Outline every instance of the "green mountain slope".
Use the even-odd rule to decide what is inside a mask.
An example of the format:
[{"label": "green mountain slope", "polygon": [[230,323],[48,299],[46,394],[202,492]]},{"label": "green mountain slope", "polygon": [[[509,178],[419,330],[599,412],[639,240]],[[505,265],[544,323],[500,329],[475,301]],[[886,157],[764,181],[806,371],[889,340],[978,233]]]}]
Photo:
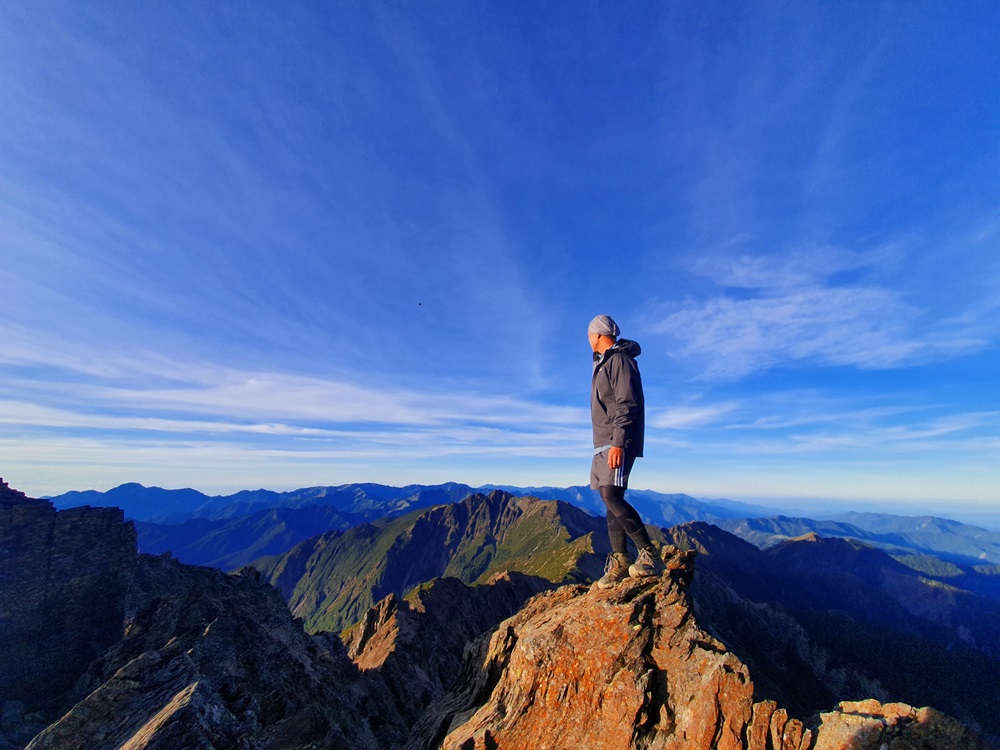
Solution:
[{"label": "green mountain slope", "polygon": [[606,535],[595,541],[594,532],[604,529],[604,522],[562,502],[515,497],[498,491],[485,495],[473,495],[458,503],[447,504],[313,538],[280,555],[255,561],[253,565],[284,594],[294,614],[304,620],[308,631],[340,631],[357,622],[374,603],[391,594],[402,595],[415,587],[441,576],[454,577],[469,585],[485,581],[500,571],[515,571],[557,582],[588,580],[600,574],[607,549]]}]

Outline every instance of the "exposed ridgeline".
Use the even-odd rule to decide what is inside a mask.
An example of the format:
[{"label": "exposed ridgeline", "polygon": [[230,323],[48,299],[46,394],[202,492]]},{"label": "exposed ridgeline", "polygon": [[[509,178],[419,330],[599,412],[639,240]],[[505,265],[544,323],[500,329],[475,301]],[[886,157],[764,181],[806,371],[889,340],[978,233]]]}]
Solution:
[{"label": "exposed ridgeline", "polygon": [[[511,572],[470,587],[453,578],[437,579],[400,596],[388,595],[361,616],[344,643],[331,634],[307,635],[276,591],[251,570],[234,575],[135,553],[132,526],[87,508],[66,516],[3,486],[0,495],[0,599],[3,603],[0,672],[6,676],[19,663],[19,681],[0,694],[0,749],[7,750],[139,750],[210,748],[258,750],[445,748],[564,748],[826,750],[869,749],[979,750],[983,747],[968,729],[936,711],[867,700],[811,717],[793,718],[781,703],[756,697],[751,668],[699,626],[689,600],[693,553],[673,552],[664,578],[630,581],[608,592],[574,582],[554,589],[541,577]],[[451,534],[473,542],[485,528],[507,532],[479,540],[483,555],[451,555],[480,579],[498,561],[577,575],[571,561],[594,555],[573,541],[590,538],[590,531],[552,522],[557,506],[500,496],[470,500],[466,510],[481,521],[451,526]],[[30,607],[18,609],[20,599],[47,603],[53,591],[68,596],[56,642],[89,642],[91,651],[66,663],[57,680],[23,660],[45,657],[24,631]],[[403,535],[449,548],[449,534],[435,535],[412,520]],[[103,641],[96,639],[88,610],[100,606]],[[545,552],[544,540],[565,535],[561,554]],[[67,544],[59,530],[73,520],[73,544]],[[89,598],[69,594],[79,582],[88,587]],[[529,525],[498,522],[509,515],[529,520]],[[17,623],[23,640],[11,638]],[[20,564],[36,573],[18,573]]]}]

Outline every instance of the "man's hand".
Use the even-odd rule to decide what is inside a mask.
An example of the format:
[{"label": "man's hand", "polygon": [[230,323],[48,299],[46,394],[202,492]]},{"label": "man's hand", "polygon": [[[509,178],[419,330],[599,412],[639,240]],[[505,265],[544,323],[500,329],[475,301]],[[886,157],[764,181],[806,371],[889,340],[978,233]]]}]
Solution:
[{"label": "man's hand", "polygon": [[610,469],[614,470],[622,466],[624,458],[624,452],[623,448],[613,446],[609,448],[608,457],[608,465]]}]

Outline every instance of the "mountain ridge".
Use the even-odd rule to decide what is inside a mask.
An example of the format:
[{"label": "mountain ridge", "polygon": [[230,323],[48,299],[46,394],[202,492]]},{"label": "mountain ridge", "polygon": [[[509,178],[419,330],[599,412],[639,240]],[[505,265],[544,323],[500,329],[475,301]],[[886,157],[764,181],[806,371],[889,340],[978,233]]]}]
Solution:
[{"label": "mountain ridge", "polygon": [[[650,528],[651,536],[667,544],[700,551],[692,592],[695,610],[707,614],[705,627],[756,670],[758,684],[765,694],[804,715],[873,686],[877,699],[947,703],[945,707],[968,723],[987,722],[991,731],[1000,733],[990,702],[976,687],[953,682],[952,675],[974,671],[999,684],[1000,604],[928,579],[876,548],[841,540],[807,536],[765,551],[706,522],[691,522],[667,530]],[[344,534],[335,532],[303,545],[300,552],[261,566],[266,579],[281,587],[296,615],[304,618],[310,631],[347,629],[346,639],[364,606],[377,606],[380,596],[404,597],[408,587],[427,585],[419,578],[454,574],[468,584],[505,566],[499,554],[477,566],[465,567],[482,550],[485,537],[468,531],[451,506],[442,506]],[[582,578],[566,574],[590,564],[589,579],[598,578],[600,558],[609,552],[602,519],[593,518],[570,505],[500,494],[494,502],[553,509],[553,518],[575,519],[536,551],[542,556],[561,549],[560,565],[546,570],[521,568],[557,584]],[[866,641],[872,653],[891,649],[907,666],[887,671],[850,650],[847,636]],[[438,539],[431,546],[450,555],[429,568],[405,551],[418,540]],[[356,548],[368,546],[375,562],[358,563]],[[396,550],[393,565],[379,563],[389,549]],[[437,536],[412,530],[437,525]],[[472,496],[466,503],[484,503],[487,498]],[[352,568],[364,571],[362,578],[351,575]],[[451,543],[440,541],[448,534],[454,534]],[[393,570],[406,571],[402,579]]]},{"label": "mountain ridge", "polygon": [[[837,539],[802,539],[787,542],[784,550],[761,550],[713,525],[697,522],[669,529],[669,540],[678,547],[698,551],[696,571],[691,591],[695,611],[704,627],[753,669],[756,683],[768,696],[802,715],[863,691],[879,700],[923,704],[928,696],[936,696],[930,702],[968,722],[984,725],[991,733],[1000,734],[1000,720],[995,711],[995,693],[981,690],[981,684],[1000,685],[1000,662],[997,657],[997,602],[976,598],[972,609],[948,606],[955,593],[901,565],[877,548],[859,548]],[[869,578],[856,576],[856,571],[873,571]],[[980,676],[971,682],[963,677],[971,673]]]},{"label": "mountain ridge", "polygon": [[[100,505],[149,492],[139,503],[147,516],[173,519],[172,524],[136,519],[141,552],[170,552],[184,562],[236,570],[258,555],[279,554],[313,535],[445,503],[457,502],[480,490],[458,483],[396,487],[368,483],[306,488],[281,494],[265,490],[247,490],[213,499],[192,490],[162,490],[131,483],[105,493],[69,493],[52,500],[57,507],[86,503]],[[668,494],[632,489],[628,496],[648,524],[670,526],[693,521],[709,521],[763,547],[813,530],[828,536],[860,539],[892,552],[900,561],[946,583],[1000,600],[1000,533],[939,517],[857,513],[816,519],[773,514],[771,509],[724,500],[699,500],[680,493]],[[505,486],[511,494],[566,501],[596,516],[605,515],[604,505],[597,494],[587,486],[560,488],[521,488]],[[172,500],[158,507],[156,498],[172,497],[175,492],[181,498],[196,497],[197,512],[189,508],[182,514]],[[279,508],[285,516],[268,526],[260,521]],[[258,539],[247,540],[248,528],[257,528]],[[748,517],[751,511],[766,514]]]},{"label": "mountain ridge", "polygon": [[591,535],[602,525],[579,509],[558,501],[531,500],[496,491],[486,495],[472,495],[461,502],[436,506],[338,532],[329,532],[301,543],[285,554],[255,561],[251,564],[285,595],[294,614],[304,619],[307,629],[339,631],[357,621],[360,614],[388,594],[403,595],[409,588],[440,577],[454,577],[469,585],[504,570],[542,577],[555,583],[600,575],[603,564],[595,551]]},{"label": "mountain ridge", "polygon": [[[112,643],[99,647],[92,661],[63,662],[66,688],[48,697],[48,707],[22,703],[23,692],[0,691],[0,749],[107,750],[118,748],[238,747],[247,750],[355,747],[361,750],[396,750],[402,747],[523,749],[518,737],[532,736],[531,746],[565,746],[566,728],[589,726],[587,748],[706,750],[727,747],[755,750],[873,750],[889,739],[932,750],[982,750],[983,745],[970,730],[937,711],[869,700],[841,704],[812,718],[790,712],[769,699],[758,700],[748,667],[719,640],[701,628],[687,592],[698,581],[691,551],[667,549],[669,576],[633,580],[603,593],[579,582],[552,588],[550,581],[508,572],[471,587],[452,578],[437,578],[400,599],[392,593],[367,610],[345,643],[330,634],[307,635],[277,591],[249,567],[237,575],[136,553],[134,533],[119,511],[89,508],[57,511],[48,503],[9,493],[0,480],[0,534],[13,555],[0,555],[0,602],[15,602],[36,588],[34,574],[18,580],[17,571],[53,571],[23,618],[45,616],[47,588],[74,585],[83,569],[106,573],[117,554],[120,586],[97,585],[118,623]],[[440,529],[471,542],[481,541],[479,531],[495,529],[495,550],[521,551],[510,560],[529,559],[541,537],[527,533],[502,534],[519,524],[499,522],[557,511],[571,520],[562,527],[570,538],[597,520],[574,508],[499,495],[469,502],[479,523],[455,523],[454,507],[437,510]],[[707,546],[703,531],[735,540],[746,559],[764,553],[712,526],[701,523],[686,532],[711,558],[724,550]],[[58,605],[69,607],[67,627],[76,627],[93,601],[76,597]],[[0,663],[10,663],[12,639],[0,636]],[[52,523],[75,522],[70,536],[48,533]],[[415,519],[388,519],[406,533],[416,527]],[[41,691],[50,685],[44,674],[27,672]],[[609,711],[589,711],[591,701],[607,699]],[[490,566],[472,555],[464,561],[478,564],[486,576]],[[550,516],[548,539],[562,536]],[[555,704],[559,714],[531,713]],[[75,564],[50,567],[56,557]]]},{"label": "mountain ridge", "polygon": [[193,518],[178,524],[158,524],[141,521],[135,522],[141,551],[152,554],[170,553],[186,564],[214,566],[226,570],[235,570],[260,557],[283,553],[304,540],[328,531],[338,530],[342,531],[363,522],[360,516],[342,512],[332,506],[315,504],[299,508],[283,507],[266,508],[250,515],[219,519]]},{"label": "mountain ridge", "polygon": [[1000,534],[973,525],[934,516],[895,516],[883,514],[853,512],[841,515],[839,519],[799,517],[780,515],[765,517],[734,519],[716,519],[715,524],[763,548],[772,546],[786,539],[813,532],[828,536],[858,539],[891,551],[903,551],[921,554],[931,553],[948,561],[966,565],[989,564],[1000,564]]},{"label": "mountain ridge", "polygon": [[[314,486],[283,492],[260,489],[244,490],[226,496],[210,496],[189,488],[172,490],[127,483],[103,492],[93,490],[73,491],[47,498],[59,509],[84,505],[122,507],[130,520],[175,524],[196,518],[220,519],[254,514],[266,508],[283,507],[300,507],[315,503],[330,505],[345,513],[357,515],[366,520],[440,503],[458,501],[471,494],[486,494],[496,489],[518,495],[565,501],[598,515],[604,512],[599,494],[588,486],[530,488],[491,484],[476,487],[454,482],[433,485],[414,484],[396,487],[374,483],[354,483],[332,486]],[[665,494],[650,490],[630,489],[627,496],[648,522],[660,525],[679,521],[740,517],[774,511],[768,508],[725,499],[700,500],[682,493]]]}]

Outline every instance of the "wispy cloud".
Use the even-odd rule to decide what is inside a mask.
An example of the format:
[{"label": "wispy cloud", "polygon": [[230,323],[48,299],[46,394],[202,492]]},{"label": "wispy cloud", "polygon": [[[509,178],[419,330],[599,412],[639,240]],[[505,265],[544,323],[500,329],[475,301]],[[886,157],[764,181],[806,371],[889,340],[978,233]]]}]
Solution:
[{"label": "wispy cloud", "polygon": [[676,356],[697,362],[704,378],[737,378],[778,366],[818,365],[851,367],[867,370],[894,368],[943,359],[982,349],[990,340],[977,318],[967,315],[943,319],[909,298],[906,286],[882,284],[878,278],[893,271],[905,257],[899,247],[889,245],[869,254],[835,249],[774,254],[735,254],[728,252],[694,261],[689,269],[716,284],[715,293],[661,308],[660,318],[650,322],[650,329],[676,342]]},{"label": "wispy cloud", "polygon": [[[35,492],[55,492],[88,486],[106,487],[137,479],[175,487],[177,482],[229,491],[253,484],[260,486],[326,484],[367,479],[386,482],[465,480],[487,482],[506,475],[512,461],[522,470],[534,462],[548,462],[535,481],[542,484],[560,462],[579,463],[579,476],[585,478],[591,436],[585,408],[555,406],[514,395],[451,390],[429,391],[377,388],[363,384],[275,372],[246,371],[176,362],[160,371],[140,374],[135,359],[119,372],[106,363],[100,372],[75,373],[66,367],[46,372],[46,379],[5,378],[0,388],[0,452],[7,466],[19,466],[17,480]],[[469,469],[474,462],[487,467]]]},{"label": "wispy cloud", "polygon": [[861,430],[851,425],[849,419],[839,425],[830,425],[825,429],[810,433],[792,433],[787,443],[791,451],[825,453],[832,448],[846,448],[854,451],[877,450],[881,452],[930,454],[936,451],[952,452],[963,449],[977,453],[996,449],[995,435],[1000,428],[1000,412],[968,412],[924,419],[912,419],[906,424],[884,424]]},{"label": "wispy cloud", "polygon": [[909,338],[907,320],[917,314],[887,290],[855,288],[851,289],[812,289],[780,296],[743,300],[722,297],[699,303],[690,303],[666,316],[654,330],[679,341],[678,356],[692,358],[704,363],[703,374],[708,377],[738,377],[779,365],[793,364],[805,361],[835,365],[849,365],[870,369],[898,366],[927,351],[930,344]]},{"label": "wispy cloud", "polygon": [[[12,374],[0,387],[0,422],[25,428],[205,434],[250,434],[336,440],[352,438],[395,445],[412,441],[440,447],[445,445],[522,447],[523,452],[537,451],[549,444],[558,450],[570,443],[580,450],[589,436],[587,414],[583,408],[557,406],[502,393],[479,393],[474,391],[393,389],[282,372],[242,371],[227,367],[153,359],[144,362],[134,357],[116,366],[106,360],[101,370],[74,371],[70,362],[47,368],[45,377]],[[40,363],[35,360],[27,372],[36,373]],[[22,358],[19,367],[28,367]]]},{"label": "wispy cloud", "polygon": [[702,405],[682,405],[651,411],[647,418],[647,422],[651,427],[662,429],[680,430],[720,423],[725,416],[739,409],[739,404],[731,402]]},{"label": "wispy cloud", "polygon": [[736,241],[688,261],[686,267],[692,272],[709,280],[720,287],[767,290],[785,290],[790,291],[823,283],[837,274],[875,269],[880,272],[899,267],[905,256],[903,248],[897,244],[887,244],[868,251],[860,251],[826,245],[801,248],[779,253],[755,253],[743,250],[746,242]]},{"label": "wispy cloud", "polygon": [[726,453],[780,457],[784,455],[812,453],[835,461],[847,454],[858,460],[880,461],[891,455],[917,452],[956,455],[966,452],[970,458],[990,449],[1000,431],[1000,412],[993,410],[976,410],[960,404],[932,402],[903,393],[847,397],[814,390],[768,393],[758,398],[714,403],[708,398],[688,415],[683,406],[675,418],[669,410],[655,418],[656,426],[669,429],[675,420],[683,426],[677,437],[691,450],[713,449]]}]

